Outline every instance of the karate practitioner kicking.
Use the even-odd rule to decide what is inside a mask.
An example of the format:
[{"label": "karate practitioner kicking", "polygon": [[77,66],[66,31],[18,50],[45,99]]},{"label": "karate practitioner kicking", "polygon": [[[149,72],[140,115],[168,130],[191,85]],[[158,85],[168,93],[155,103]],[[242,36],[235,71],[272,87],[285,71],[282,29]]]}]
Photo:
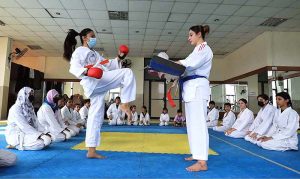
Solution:
[{"label": "karate practitioner kicking", "polygon": [[[129,102],[134,101],[136,97],[136,84],[135,77],[131,69],[127,68],[121,69],[121,60],[125,58],[129,50],[127,46],[121,45],[119,49],[118,57],[114,59],[106,60],[93,49],[96,45],[97,39],[93,30],[87,28],[78,33],[72,29],[69,31],[64,44],[64,57],[68,60],[70,60],[70,69],[69,71],[79,79],[84,91],[86,97],[90,98],[91,104],[89,111],[87,123],[86,138],[86,147],[88,147],[87,158],[106,158],[103,156],[96,153],[96,147],[100,145],[100,131],[104,118],[104,98],[107,91],[121,86],[121,99],[122,103],[120,105],[121,109],[127,114],[129,120],[131,120],[131,112],[129,106]],[[76,38],[79,34],[82,45],[75,49],[77,43]]]}]

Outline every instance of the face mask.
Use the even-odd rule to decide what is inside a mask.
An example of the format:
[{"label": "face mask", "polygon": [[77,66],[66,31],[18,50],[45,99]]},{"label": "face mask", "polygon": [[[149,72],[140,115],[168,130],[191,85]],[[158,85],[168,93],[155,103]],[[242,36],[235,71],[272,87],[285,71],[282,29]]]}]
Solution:
[{"label": "face mask", "polygon": [[87,43],[90,49],[91,48],[95,47],[97,41],[96,38],[90,38],[88,42]]},{"label": "face mask", "polygon": [[258,101],[258,105],[261,107],[263,107],[265,105],[262,101]]},{"label": "face mask", "polygon": [[32,104],[34,100],[34,95],[29,95],[28,99]]},{"label": "face mask", "polygon": [[54,97],[53,100],[54,103],[57,104],[59,99],[60,98]]}]

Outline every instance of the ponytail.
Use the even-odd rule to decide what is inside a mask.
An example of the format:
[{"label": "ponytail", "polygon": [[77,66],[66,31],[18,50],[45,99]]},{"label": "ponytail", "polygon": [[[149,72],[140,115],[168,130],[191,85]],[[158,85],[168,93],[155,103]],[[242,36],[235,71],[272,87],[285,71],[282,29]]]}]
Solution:
[{"label": "ponytail", "polygon": [[196,33],[197,34],[200,32],[203,39],[204,40],[205,40],[205,36],[209,34],[210,30],[210,27],[207,25],[202,25],[204,26],[200,25],[198,25],[190,27],[189,31],[190,30]]},{"label": "ponytail", "polygon": [[75,47],[77,43],[76,37],[77,35],[78,37],[79,33],[72,29],[69,29],[69,31],[64,43],[64,52],[63,57],[66,59],[70,61],[72,54],[75,49]]},{"label": "ponytail", "polygon": [[69,31],[64,43],[64,52],[63,57],[66,59],[70,61],[73,53],[77,44],[76,36],[78,36],[79,34],[80,38],[81,44],[83,44],[83,40],[82,37],[87,35],[89,32],[93,31],[93,30],[89,28],[85,28],[79,33],[73,29],[69,29]]}]

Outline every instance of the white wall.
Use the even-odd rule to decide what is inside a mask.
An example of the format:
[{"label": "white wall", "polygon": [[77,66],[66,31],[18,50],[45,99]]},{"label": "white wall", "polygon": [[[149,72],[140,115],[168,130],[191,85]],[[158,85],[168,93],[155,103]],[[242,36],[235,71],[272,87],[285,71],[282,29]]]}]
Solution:
[{"label": "white wall", "polygon": [[129,57],[130,61],[131,59],[132,64],[131,68],[135,76],[136,80],[137,89],[136,90],[137,94],[136,95],[136,100],[131,104],[135,104],[138,108],[138,106],[142,106],[143,104],[144,85],[144,58],[142,57]]},{"label": "white wall", "polygon": [[10,76],[10,71],[8,63],[8,56],[11,50],[11,39],[7,37],[0,37],[0,72],[0,86],[9,86]]},{"label": "white wall", "polygon": [[300,66],[300,32],[272,32],[271,41],[272,39],[272,61],[271,66]]},{"label": "white wall", "polygon": [[300,66],[300,32],[265,32],[227,56],[223,57],[215,57],[213,60],[213,67],[212,67],[210,80],[215,81],[221,81],[229,79],[258,69],[267,66]]},{"label": "white wall", "polygon": [[46,57],[42,56],[38,57],[23,57],[17,60],[13,60],[14,63],[30,68],[43,72],[45,72],[45,69]]},{"label": "white wall", "polygon": [[212,63],[213,61],[212,68],[210,74],[209,80],[212,81],[222,81],[226,80],[224,74],[228,71],[227,62],[224,58],[220,57],[214,57]]},{"label": "white wall", "polygon": [[46,57],[45,68],[45,79],[75,79],[77,78],[70,73],[69,72],[70,65],[68,61],[61,57]]},{"label": "white wall", "polygon": [[267,32],[260,35],[256,38],[251,41],[238,49],[234,52],[225,57],[224,60],[226,63],[223,68],[223,74],[225,79],[229,79],[246,73],[263,67],[267,66],[270,56],[270,32]]},{"label": "white wall", "polygon": [[[86,100],[86,96],[84,95],[84,91],[82,87],[79,82],[73,82],[73,95],[75,94],[79,94],[83,95]],[[64,82],[64,94],[66,94],[70,97],[72,95],[71,92],[71,82]]]},{"label": "white wall", "polygon": [[10,70],[8,62],[8,56],[11,50],[11,45],[12,47],[11,40],[11,39],[7,37],[0,37],[0,81],[0,120],[7,117],[7,106],[9,89],[10,75]]},{"label": "white wall", "polygon": [[289,89],[293,105],[293,107],[299,114],[300,112],[300,77],[295,77],[297,78],[293,78],[290,80],[290,84],[289,88],[291,89]]}]

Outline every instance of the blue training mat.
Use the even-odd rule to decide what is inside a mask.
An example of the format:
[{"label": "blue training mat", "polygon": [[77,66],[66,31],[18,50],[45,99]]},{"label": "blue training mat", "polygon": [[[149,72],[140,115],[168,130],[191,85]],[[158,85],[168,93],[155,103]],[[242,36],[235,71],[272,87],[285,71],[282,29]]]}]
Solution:
[{"label": "blue training mat", "polygon": [[183,66],[178,64],[173,61],[162,58],[158,56],[153,56],[153,57],[150,61],[149,67],[154,70],[156,71],[165,73],[176,76],[180,76],[184,73],[186,68]]}]

